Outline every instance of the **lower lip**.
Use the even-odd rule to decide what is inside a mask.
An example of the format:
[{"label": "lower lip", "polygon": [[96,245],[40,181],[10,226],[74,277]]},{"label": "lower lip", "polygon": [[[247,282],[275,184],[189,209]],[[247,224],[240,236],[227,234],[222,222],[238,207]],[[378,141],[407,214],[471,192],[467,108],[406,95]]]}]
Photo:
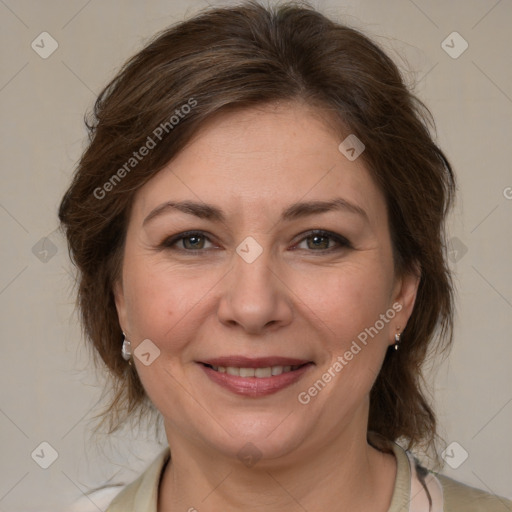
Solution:
[{"label": "lower lip", "polygon": [[313,363],[309,363],[296,370],[269,377],[260,378],[254,377],[241,377],[218,372],[201,364],[200,365],[208,377],[214,382],[234,393],[240,395],[254,397],[259,397],[269,395],[277,392],[295,383],[309,370]]}]

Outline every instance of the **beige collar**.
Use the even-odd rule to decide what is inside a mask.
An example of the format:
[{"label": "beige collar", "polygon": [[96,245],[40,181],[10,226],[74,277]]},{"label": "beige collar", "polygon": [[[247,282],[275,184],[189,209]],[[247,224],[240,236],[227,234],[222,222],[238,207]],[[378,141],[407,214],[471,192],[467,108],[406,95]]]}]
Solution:
[{"label": "beige collar", "polygon": [[[391,446],[397,460],[397,473],[391,503],[388,512],[443,512],[443,491],[439,480],[430,472],[426,474],[424,481],[432,500],[432,505],[430,509],[426,491],[418,476],[416,463],[412,455],[394,442]],[[168,448],[163,451],[143,474],[123,491],[108,509],[108,512],[157,512],[159,485],[163,470],[170,457],[170,452]]]}]

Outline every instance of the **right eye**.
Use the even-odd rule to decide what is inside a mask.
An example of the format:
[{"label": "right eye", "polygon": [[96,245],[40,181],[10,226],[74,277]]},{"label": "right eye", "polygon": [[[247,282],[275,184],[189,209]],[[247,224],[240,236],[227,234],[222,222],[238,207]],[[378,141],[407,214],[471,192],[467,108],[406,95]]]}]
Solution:
[{"label": "right eye", "polygon": [[[202,231],[190,231],[171,236],[163,241],[159,246],[168,250],[176,250],[184,252],[200,252],[215,247],[208,237]],[[205,246],[210,243],[211,247]]]}]

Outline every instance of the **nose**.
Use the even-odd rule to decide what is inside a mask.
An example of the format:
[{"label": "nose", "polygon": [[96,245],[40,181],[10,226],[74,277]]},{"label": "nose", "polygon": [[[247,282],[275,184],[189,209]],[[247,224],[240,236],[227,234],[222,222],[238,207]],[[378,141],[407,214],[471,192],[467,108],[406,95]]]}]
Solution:
[{"label": "nose", "polygon": [[234,252],[232,269],[223,281],[223,288],[217,312],[219,320],[224,324],[232,328],[237,327],[250,334],[264,334],[289,324],[293,317],[293,310],[291,296],[291,290],[287,287],[284,273],[280,272],[276,261],[272,258],[268,249],[264,249],[262,253],[256,260],[249,263]]}]

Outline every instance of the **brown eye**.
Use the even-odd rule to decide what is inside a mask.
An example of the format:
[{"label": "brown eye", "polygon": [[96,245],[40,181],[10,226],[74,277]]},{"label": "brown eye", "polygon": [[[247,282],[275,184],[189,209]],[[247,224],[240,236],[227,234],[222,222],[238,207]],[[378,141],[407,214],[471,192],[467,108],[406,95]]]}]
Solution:
[{"label": "brown eye", "polygon": [[314,231],[306,235],[299,243],[296,248],[310,250],[314,252],[321,252],[325,251],[328,252],[345,248],[351,247],[350,242],[345,238],[337,234],[324,231]]},{"label": "brown eye", "polygon": [[202,236],[197,235],[194,235],[190,236],[184,237],[180,240],[183,242],[183,247],[186,249],[193,249],[191,250],[203,249],[204,247],[205,242],[206,238]]},{"label": "brown eye", "polygon": [[214,247],[214,245],[204,233],[200,232],[187,232],[185,233],[180,233],[165,240],[159,245],[162,249],[182,251],[183,252],[190,252],[206,250]]},{"label": "brown eye", "polygon": [[313,249],[327,249],[329,248],[330,238],[325,236],[315,235],[307,237],[307,242],[308,248]]}]

